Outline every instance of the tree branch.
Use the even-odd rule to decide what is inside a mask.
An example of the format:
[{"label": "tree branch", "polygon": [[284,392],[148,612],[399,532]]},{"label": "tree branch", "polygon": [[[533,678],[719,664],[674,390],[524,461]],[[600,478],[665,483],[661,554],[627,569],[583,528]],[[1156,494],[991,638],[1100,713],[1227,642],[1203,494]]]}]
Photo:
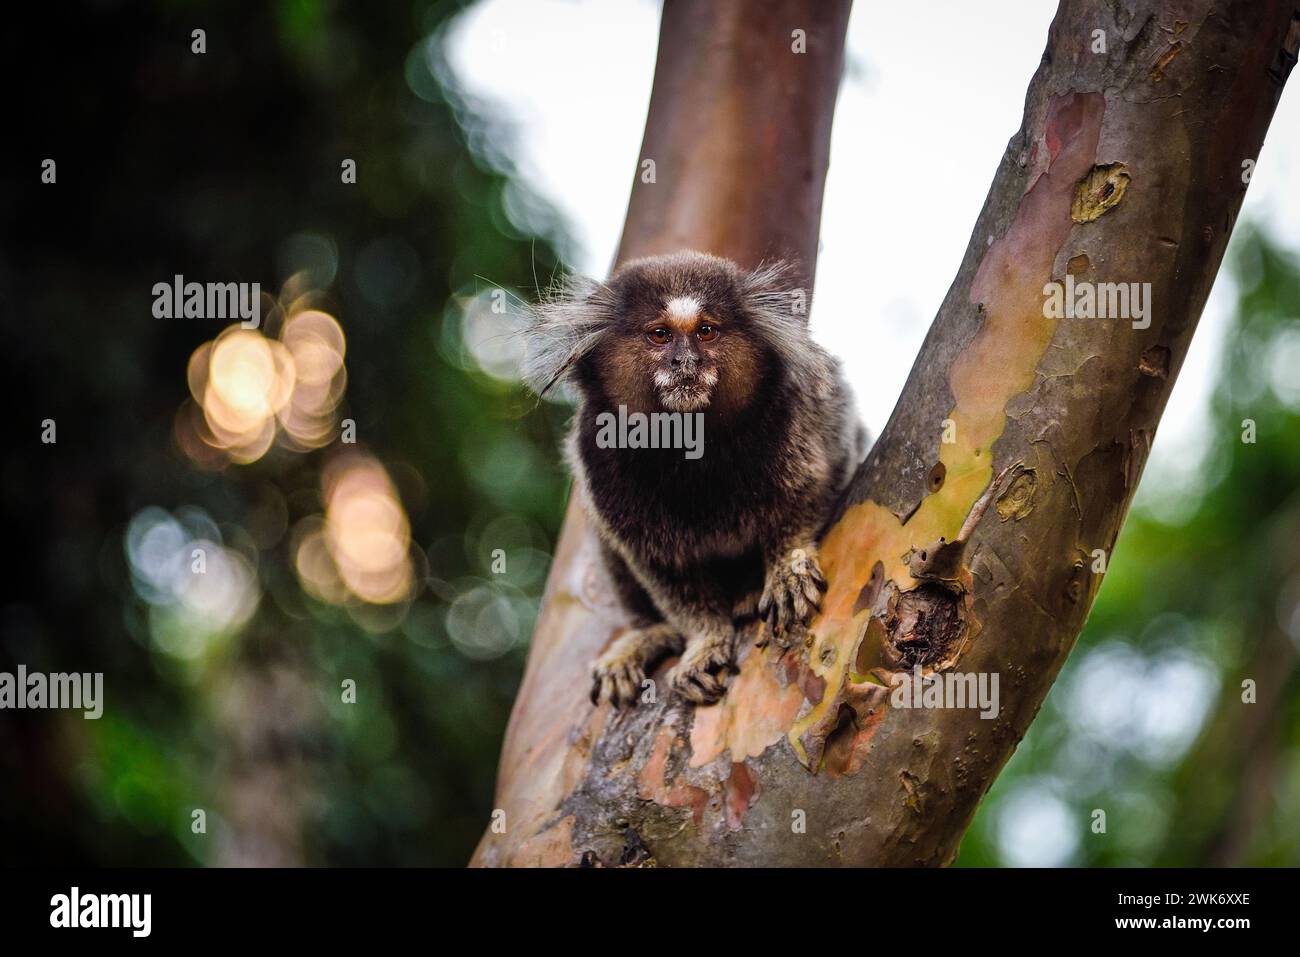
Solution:
[{"label": "tree branch", "polygon": [[[1300,22],[1293,0],[1146,0],[1120,5],[1063,0],[1026,100],[1023,128],[1010,141],[960,267],[886,429],[855,478],[820,553],[831,586],[806,649],[749,649],[720,704],[694,710],[662,693],[659,702],[619,714],[586,703],[589,663],[622,623],[579,508],[571,507],[502,757],[498,794],[506,831],[484,835],[475,863],[848,864],[947,864],[978,803],[1025,732],[1077,637],[1103,577],[1092,569],[1112,549],[1244,195],[1243,164],[1255,159],[1296,51]],[[811,264],[846,4],[789,4],[742,26],[740,6],[669,2],[666,8],[645,152],[662,156],[660,183],[634,192],[621,256],[697,246],[748,262],[770,251],[797,252]],[[928,673],[974,674],[998,681],[999,709],[991,720],[972,708],[906,708],[892,702],[888,682],[916,666]],[[1125,318],[1049,318],[1048,282],[1071,292],[1102,283],[1137,283]],[[809,54],[787,57],[789,32],[809,20]]]}]

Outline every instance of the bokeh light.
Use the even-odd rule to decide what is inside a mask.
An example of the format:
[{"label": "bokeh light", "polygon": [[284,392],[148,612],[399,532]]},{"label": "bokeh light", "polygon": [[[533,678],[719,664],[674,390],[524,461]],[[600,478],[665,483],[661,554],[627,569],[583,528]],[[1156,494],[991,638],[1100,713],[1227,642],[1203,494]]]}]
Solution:
[{"label": "bokeh light", "polygon": [[1006,864],[1015,867],[1061,867],[1071,863],[1079,849],[1078,826],[1071,808],[1059,795],[1059,782],[1049,778],[1026,781],[997,806],[997,837],[999,849]]},{"label": "bokeh light", "polygon": [[324,518],[310,517],[299,523],[294,532],[294,566],[304,590],[318,599],[333,604],[343,604],[351,597],[374,605],[390,605],[412,598],[416,582],[411,555],[410,527],[407,515],[389,475],[379,461],[361,452],[350,452],[331,462],[321,477],[326,508]]},{"label": "bokeh light", "polygon": [[238,632],[254,614],[261,596],[255,567],[246,555],[222,543],[215,525],[201,510],[190,508],[173,515],[158,507],[147,507],[136,514],[128,526],[124,542],[134,590],[149,606],[149,632],[155,648],[176,659],[196,660],[211,648],[215,640]]},{"label": "bokeh light", "polygon": [[[278,338],[268,335],[261,329],[246,329],[234,324],[193,351],[186,372],[192,402],[183,406],[176,420],[177,445],[194,463],[207,468],[217,468],[228,463],[249,464],[263,457],[277,440],[283,447],[300,452],[326,446],[337,434],[337,410],[346,389],[345,337],[335,317],[310,305],[314,297],[301,294],[284,313]],[[273,303],[268,313],[277,315],[281,308]]]},{"label": "bokeh light", "polygon": [[463,368],[475,367],[498,381],[509,383],[518,382],[525,351],[523,332],[525,305],[516,293],[502,288],[490,288],[468,297],[458,297],[449,304],[449,320],[457,323],[462,341],[463,356],[459,357]]}]

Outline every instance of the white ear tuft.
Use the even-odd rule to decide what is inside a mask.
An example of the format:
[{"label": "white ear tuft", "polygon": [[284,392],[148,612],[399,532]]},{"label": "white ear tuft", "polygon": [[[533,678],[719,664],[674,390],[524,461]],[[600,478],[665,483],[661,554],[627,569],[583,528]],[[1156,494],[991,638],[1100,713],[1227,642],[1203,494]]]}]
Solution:
[{"label": "white ear tuft", "polygon": [[592,349],[614,321],[613,301],[608,287],[597,281],[575,274],[569,277],[531,308],[525,333],[527,346],[523,369],[524,381],[540,396],[544,396],[552,387],[566,378],[576,363]]},{"label": "white ear tuft", "polygon": [[751,317],[763,330],[777,336],[785,335],[808,326],[808,292],[795,284],[796,269],[790,262],[775,261],[762,264],[742,276],[740,285],[743,302]]}]

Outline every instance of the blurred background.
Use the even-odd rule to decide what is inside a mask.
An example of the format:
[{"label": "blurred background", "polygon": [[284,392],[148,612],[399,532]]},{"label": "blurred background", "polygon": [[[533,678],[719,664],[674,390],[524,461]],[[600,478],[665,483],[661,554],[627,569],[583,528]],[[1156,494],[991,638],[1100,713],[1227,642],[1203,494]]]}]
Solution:
[{"label": "blurred background", "polygon": [[[8,864],[464,864],[488,821],[498,753],[568,492],[557,451],[567,410],[529,400],[516,382],[518,308],[565,265],[600,275],[610,266],[636,162],[654,62],[659,7],[651,0],[498,0],[350,5],[310,0],[223,4],[95,2],[51,22],[7,31],[2,42],[14,97],[5,168],[0,294],[9,412],[1,481],[10,554],[0,586],[0,670],[105,672],[105,713],[0,711],[0,862]],[[963,844],[958,865],[1300,864],[1300,175],[1300,109],[1285,96],[1253,178],[1242,217],[1088,626],[1029,734],[988,796]],[[871,432],[879,433],[960,258],[1042,51],[1053,2],[1008,2],[994,24],[964,3],[932,3],[951,29],[937,37],[916,12],[858,4],[837,115],[813,324],[817,337],[845,358]],[[180,274],[189,282],[260,282],[263,323],[254,331],[217,319],[153,317],[153,286]],[[867,201],[857,179],[881,167],[906,168],[911,188]],[[955,178],[951,143],[961,143],[962,169],[985,172]],[[57,183],[40,184],[42,159],[57,160]],[[207,53],[192,53],[192,30],[204,29]],[[1257,682],[1256,703],[1242,704],[1243,680]],[[1242,443],[1242,419],[1256,422],[1257,441]]]}]

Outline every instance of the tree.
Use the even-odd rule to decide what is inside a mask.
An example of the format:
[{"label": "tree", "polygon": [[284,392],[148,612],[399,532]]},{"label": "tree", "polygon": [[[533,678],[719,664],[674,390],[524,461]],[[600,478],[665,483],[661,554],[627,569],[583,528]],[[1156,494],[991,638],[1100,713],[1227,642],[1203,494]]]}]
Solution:
[{"label": "tree", "polygon": [[[849,488],[820,552],[831,586],[806,647],[785,654],[748,643],[723,702],[696,711],[666,696],[621,714],[587,702],[589,662],[625,623],[605,581],[582,510],[571,504],[500,763],[496,819],[474,855],[478,864],[901,865],[949,863],[981,798],[1031,723],[1085,621],[1149,451],[1154,432],[1222,257],[1267,127],[1300,42],[1300,12],[1283,2],[1141,0],[1124,6],[1062,0],[1027,98],[1022,126],[1008,145],[956,279],[938,313],[890,421]],[[782,2],[747,20],[742,2],[671,1],[666,4],[643,158],[656,159],[656,182],[635,185],[619,259],[689,246],[731,256],[747,266],[776,253],[813,263],[828,136],[848,5]],[[894,679],[915,669],[928,675],[972,675],[998,681],[998,712],[988,719],[976,708],[904,708],[890,690]],[[865,188],[900,188],[897,171],[884,171]]]}]

